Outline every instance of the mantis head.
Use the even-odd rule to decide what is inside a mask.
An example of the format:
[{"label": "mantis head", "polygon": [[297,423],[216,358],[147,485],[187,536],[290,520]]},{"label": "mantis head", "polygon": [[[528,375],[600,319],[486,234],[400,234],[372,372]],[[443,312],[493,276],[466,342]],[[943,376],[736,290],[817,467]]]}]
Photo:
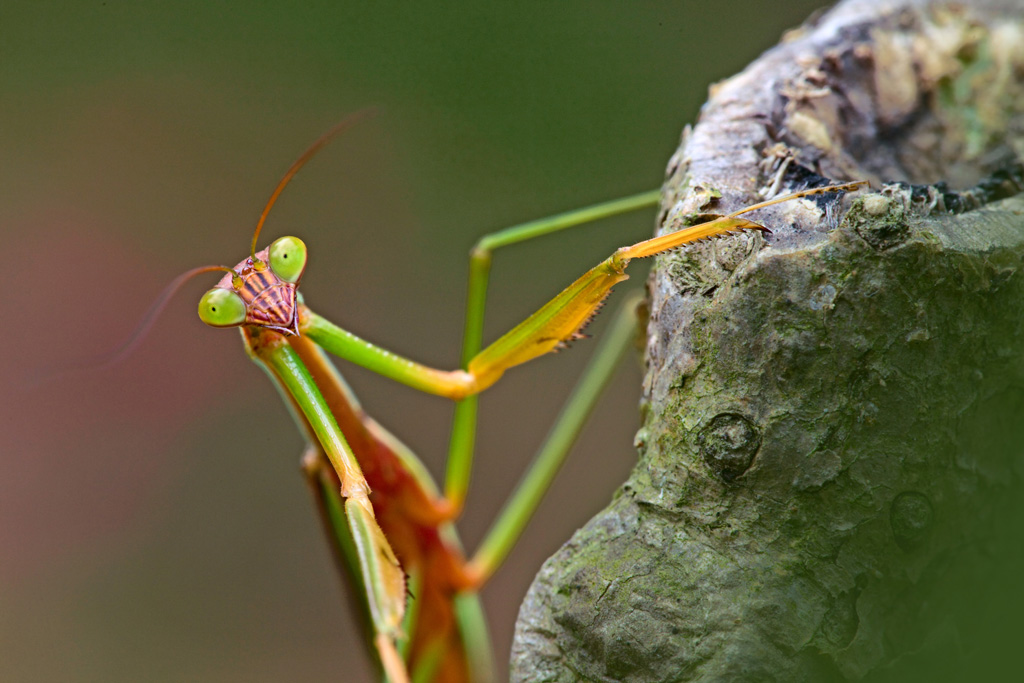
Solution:
[{"label": "mantis head", "polygon": [[262,326],[290,335],[298,335],[297,288],[306,265],[307,248],[300,238],[288,236],[277,239],[266,249],[244,260],[222,278],[217,286],[205,293],[199,302],[198,313],[203,322],[214,327],[232,327],[245,324]]},{"label": "mantis head", "polygon": [[292,335],[298,335],[297,300],[297,287],[305,267],[307,251],[304,243],[296,237],[282,237],[273,242],[269,248],[257,253],[256,244],[263,225],[271,209],[286,185],[305,163],[336,136],[374,112],[370,109],[357,112],[338,123],[319,138],[293,163],[275,188],[261,214],[252,238],[250,256],[233,268],[217,267],[228,272],[217,285],[203,296],[199,304],[199,318],[212,327],[230,327],[242,325],[257,325]]},{"label": "mantis head", "polygon": [[194,277],[206,273],[220,271],[227,273],[216,286],[201,298],[198,315],[207,324],[216,327],[229,327],[248,324],[265,326],[287,334],[298,335],[297,287],[305,267],[307,251],[303,241],[295,237],[282,237],[257,254],[254,249],[261,229],[274,203],[288,182],[309,159],[335,137],[359,121],[373,114],[374,109],[365,109],[351,115],[337,124],[318,139],[291,166],[274,190],[261,215],[253,235],[250,256],[234,268],[212,265],[192,269],[176,277],[156,298],[127,340],[118,347],[93,358],[76,363],[68,369],[100,368],[111,365],[129,356],[145,337],[168,302],[183,285]]}]

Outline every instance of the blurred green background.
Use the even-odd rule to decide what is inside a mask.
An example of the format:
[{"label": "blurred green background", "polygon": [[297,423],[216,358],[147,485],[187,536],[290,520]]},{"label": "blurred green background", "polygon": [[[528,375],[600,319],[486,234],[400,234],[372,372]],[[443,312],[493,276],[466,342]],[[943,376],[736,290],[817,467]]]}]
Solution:
[{"label": "blurred green background", "polygon": [[[264,200],[284,170],[319,133],[354,110],[375,104],[380,113],[332,145],[301,173],[272,213],[263,242],[293,232],[312,249],[303,291],[315,309],[364,336],[429,364],[457,364],[468,248],[485,231],[658,186],[684,123],[694,121],[709,84],[740,69],[818,6],[818,1],[796,2],[403,3],[4,2],[0,7],[0,225],[5,261],[0,317],[6,324],[0,370],[0,674],[4,681],[178,681],[369,680],[371,676],[298,471],[301,439],[271,386],[243,355],[236,333],[206,329],[195,316],[196,298],[218,278],[193,282],[171,305],[137,354],[115,367],[36,382],[49,368],[107,350],[124,340],[161,286],[188,267],[241,260]],[[559,480],[510,560],[483,592],[500,663],[506,659],[518,604],[543,559],[608,500],[633,463],[640,364],[623,369]],[[536,447],[594,344],[583,343],[513,372],[483,399],[477,469],[461,533],[473,548]],[[495,260],[486,338],[495,337],[616,247],[648,236],[654,219],[650,211],[501,252]],[[345,370],[368,409],[441,472],[451,405],[354,370]]]}]

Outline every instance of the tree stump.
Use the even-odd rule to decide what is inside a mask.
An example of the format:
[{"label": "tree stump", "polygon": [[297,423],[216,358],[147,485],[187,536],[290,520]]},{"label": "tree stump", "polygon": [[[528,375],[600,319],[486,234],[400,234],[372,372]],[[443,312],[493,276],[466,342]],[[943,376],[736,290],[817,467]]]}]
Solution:
[{"label": "tree stump", "polygon": [[995,680],[1016,657],[1024,598],[1024,223],[1024,8],[1020,0],[965,2],[847,1],[792,33],[743,73],[712,88],[709,103],[669,164],[658,231],[676,230],[702,213],[727,213],[767,196],[844,180],[870,179],[872,191],[789,202],[749,216],[774,232],[725,238],[661,257],[650,280],[650,316],[638,465],[611,503],[542,567],[521,608],[512,655],[513,681],[652,681]]}]

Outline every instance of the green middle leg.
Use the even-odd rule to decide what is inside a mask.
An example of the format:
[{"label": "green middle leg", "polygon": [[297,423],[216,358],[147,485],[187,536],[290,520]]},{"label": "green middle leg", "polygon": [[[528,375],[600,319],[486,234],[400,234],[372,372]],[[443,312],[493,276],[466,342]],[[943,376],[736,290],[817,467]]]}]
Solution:
[{"label": "green middle leg", "polygon": [[[481,351],[486,297],[492,255],[495,249],[623,213],[657,206],[660,199],[660,191],[654,190],[511,227],[482,237],[471,251],[468,286],[466,314],[461,361],[463,369]],[[457,507],[461,507],[466,495],[471,474],[478,407],[477,395],[473,395],[459,401],[455,409],[446,472],[445,495]]]}]

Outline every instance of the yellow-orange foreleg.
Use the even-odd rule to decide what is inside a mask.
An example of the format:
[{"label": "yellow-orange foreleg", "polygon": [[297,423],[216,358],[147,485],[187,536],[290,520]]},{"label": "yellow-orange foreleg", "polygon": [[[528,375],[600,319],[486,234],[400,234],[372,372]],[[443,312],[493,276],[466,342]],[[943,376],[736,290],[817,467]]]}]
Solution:
[{"label": "yellow-orange foreleg", "polygon": [[745,230],[767,230],[762,225],[737,217],[724,217],[709,222],[646,240],[618,250],[610,257],[586,273],[524,321],[482,351],[469,362],[468,371],[475,379],[479,391],[493,384],[508,369],[551,351],[580,336],[581,331],[598,311],[614,285],[628,278],[624,271],[632,259],[652,256],[692,242]]}]

